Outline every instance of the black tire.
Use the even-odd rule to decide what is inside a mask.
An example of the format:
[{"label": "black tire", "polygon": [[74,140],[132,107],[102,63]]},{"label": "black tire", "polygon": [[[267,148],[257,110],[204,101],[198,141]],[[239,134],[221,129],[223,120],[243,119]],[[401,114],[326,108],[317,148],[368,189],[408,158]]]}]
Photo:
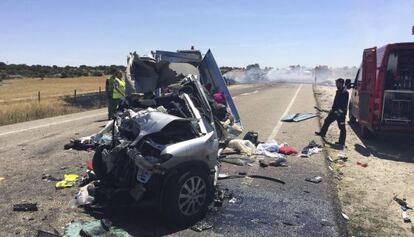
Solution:
[{"label": "black tire", "polygon": [[167,184],[165,193],[163,199],[163,213],[168,222],[175,225],[183,226],[192,224],[204,217],[207,211],[209,203],[211,202],[213,195],[213,188],[212,181],[207,172],[200,169],[188,170],[180,172],[172,177]]}]

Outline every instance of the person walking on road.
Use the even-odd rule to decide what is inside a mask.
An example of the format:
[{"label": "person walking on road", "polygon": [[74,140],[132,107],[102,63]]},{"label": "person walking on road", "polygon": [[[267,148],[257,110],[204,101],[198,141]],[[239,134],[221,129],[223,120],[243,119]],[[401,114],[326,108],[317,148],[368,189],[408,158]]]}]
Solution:
[{"label": "person walking on road", "polygon": [[114,70],[111,74],[113,75],[106,80],[106,87],[105,87],[108,103],[108,120],[113,119],[116,109],[122,97],[125,97],[125,83],[122,78],[122,74],[119,70]]},{"label": "person walking on road", "polygon": [[335,81],[337,89],[332,108],[328,115],[325,119],[322,127],[320,131],[314,133],[319,136],[325,137],[328,129],[332,122],[337,121],[338,126],[340,131],[339,141],[335,143],[342,147],[345,145],[346,135],[345,119],[346,117],[348,105],[349,93],[344,85],[345,83],[344,79],[340,78]]}]

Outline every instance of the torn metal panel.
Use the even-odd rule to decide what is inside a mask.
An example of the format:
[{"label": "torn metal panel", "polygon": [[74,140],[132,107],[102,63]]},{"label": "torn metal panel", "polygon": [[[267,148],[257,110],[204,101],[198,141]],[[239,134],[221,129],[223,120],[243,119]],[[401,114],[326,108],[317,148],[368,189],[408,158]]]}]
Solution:
[{"label": "torn metal panel", "polygon": [[286,122],[298,122],[302,121],[319,116],[315,113],[295,113],[297,114],[293,114],[287,115],[281,119],[281,121]]},{"label": "torn metal panel", "polygon": [[201,75],[201,80],[204,86],[210,83],[224,94],[226,101],[226,103],[234,118],[236,124],[237,122],[241,127],[241,122],[240,117],[231,95],[222,76],[219,68],[210,50],[209,49],[199,67]]}]

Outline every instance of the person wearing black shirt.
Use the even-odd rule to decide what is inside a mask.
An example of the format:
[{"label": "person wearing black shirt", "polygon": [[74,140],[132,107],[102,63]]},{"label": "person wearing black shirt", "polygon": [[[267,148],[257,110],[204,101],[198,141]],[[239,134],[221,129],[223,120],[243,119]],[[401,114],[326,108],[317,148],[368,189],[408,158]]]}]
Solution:
[{"label": "person wearing black shirt", "polygon": [[347,90],[344,84],[344,79],[340,78],[335,81],[337,89],[332,108],[325,120],[321,129],[319,132],[315,132],[316,135],[323,137],[325,137],[328,129],[332,122],[337,121],[338,126],[340,130],[339,142],[335,143],[343,147],[345,144],[346,135],[345,120],[347,112],[348,103],[349,95]]}]

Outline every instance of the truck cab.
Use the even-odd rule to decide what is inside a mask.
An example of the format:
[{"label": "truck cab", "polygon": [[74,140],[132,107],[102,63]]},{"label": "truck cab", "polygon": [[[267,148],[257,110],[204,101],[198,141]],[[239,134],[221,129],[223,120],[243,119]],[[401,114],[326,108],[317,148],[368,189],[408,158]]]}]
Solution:
[{"label": "truck cab", "polygon": [[349,116],[350,122],[358,122],[361,128],[362,137],[375,133],[414,133],[414,42],[409,43],[401,43],[389,44],[379,48],[375,47],[366,49],[363,52],[362,62],[354,81],[351,85],[352,90],[349,106]]}]

